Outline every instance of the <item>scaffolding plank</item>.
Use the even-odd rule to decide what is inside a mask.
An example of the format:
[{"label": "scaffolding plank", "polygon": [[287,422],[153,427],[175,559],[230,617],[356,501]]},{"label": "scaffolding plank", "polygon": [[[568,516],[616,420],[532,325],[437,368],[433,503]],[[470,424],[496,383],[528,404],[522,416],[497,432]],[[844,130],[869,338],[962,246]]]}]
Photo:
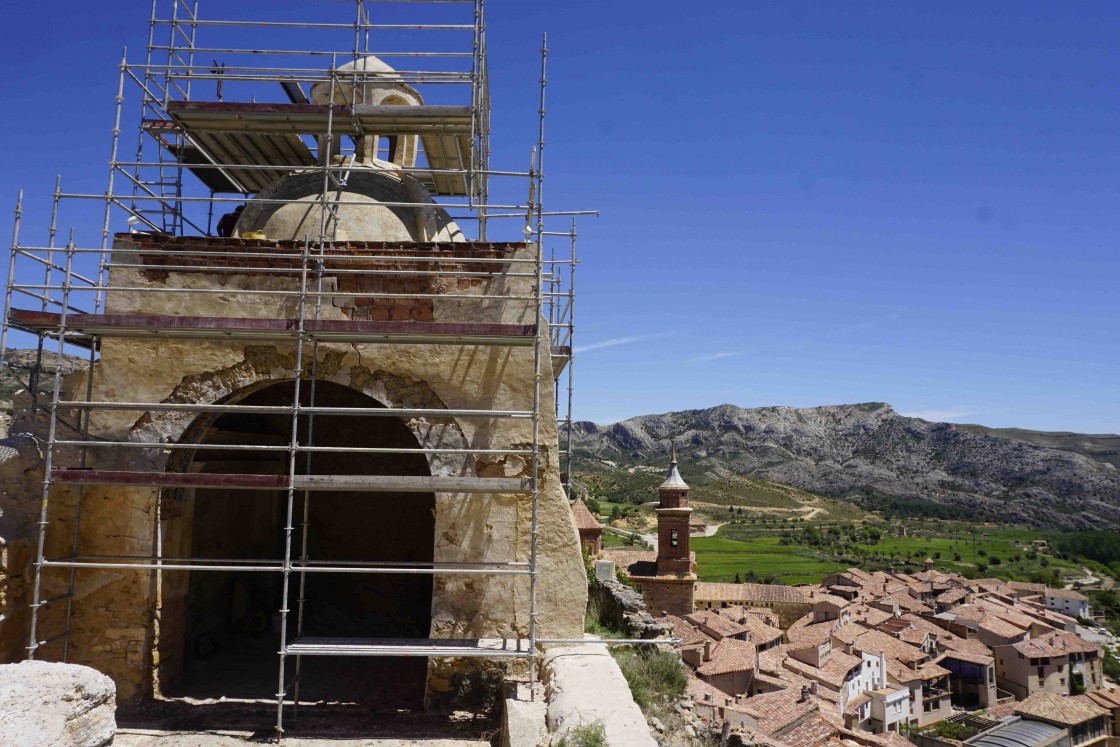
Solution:
[{"label": "scaffolding plank", "polygon": [[297,475],[290,484],[287,475],[271,475],[212,473],[184,473],[75,469],[56,469],[51,472],[52,481],[69,484],[199,488],[216,488],[258,490],[284,490],[291,484],[298,490],[307,491],[421,492],[486,493],[513,493],[532,494],[532,481],[528,478],[490,478],[446,476],[336,475]]},{"label": "scaffolding plank", "polygon": [[285,653],[291,655],[339,656],[446,657],[527,658],[531,652],[529,642],[525,640],[483,639],[386,639],[364,638],[300,637],[285,647]]},{"label": "scaffolding plank", "polygon": [[278,490],[288,488],[288,477],[284,475],[269,475],[124,471],[83,469],[54,469],[51,473],[52,481],[67,484],[128,486],[243,489],[250,490]]},{"label": "scaffolding plank", "polygon": [[[69,314],[66,319],[66,332],[89,336],[114,337],[168,337],[194,339],[291,339],[299,335],[299,321],[295,319],[169,316],[136,314],[107,315]],[[451,344],[532,346],[536,332],[536,325],[410,321],[406,322],[349,320],[304,320],[304,331],[308,337],[324,341],[373,342],[412,344]],[[50,333],[60,328],[62,321],[59,313],[11,309],[9,316],[11,324],[25,330]]]},{"label": "scaffolding plank", "polygon": [[[345,105],[270,103],[175,101],[168,103],[168,113],[187,133],[214,132],[251,132],[260,133],[327,134],[329,128],[335,134],[375,134],[384,136],[427,133],[456,134],[470,133],[471,108],[467,106],[356,105],[352,108]],[[355,125],[355,121],[361,126],[361,133]]]},{"label": "scaffolding plank", "polygon": [[300,490],[317,490],[328,491],[335,490],[385,492],[445,492],[468,493],[515,493],[532,494],[532,481],[528,478],[466,477],[450,476],[384,476],[348,475],[302,475],[295,478],[292,485]]},{"label": "scaffolding plank", "polygon": [[[448,135],[444,134],[426,134],[421,137],[424,152],[430,169],[444,171],[464,171],[468,168],[471,149],[469,134]],[[464,196],[468,194],[466,173],[433,173],[424,175],[430,179],[429,184],[434,194],[452,196]]]}]

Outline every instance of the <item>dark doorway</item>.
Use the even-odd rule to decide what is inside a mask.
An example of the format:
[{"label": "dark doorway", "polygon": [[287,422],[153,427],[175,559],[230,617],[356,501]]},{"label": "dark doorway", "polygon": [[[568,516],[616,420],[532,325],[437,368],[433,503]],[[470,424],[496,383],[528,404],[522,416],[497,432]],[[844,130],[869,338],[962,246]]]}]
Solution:
[{"label": "dark doorway", "polygon": [[[168,696],[262,700],[275,699],[282,581],[280,573],[248,571],[194,571],[164,583],[164,618],[181,610],[182,624],[170,619],[163,626],[174,650],[173,630],[181,629],[180,666],[162,679],[176,683],[163,689]],[[367,563],[430,563],[434,554],[434,494],[400,494],[338,491],[297,494],[293,512],[292,557],[301,556],[306,515],[308,559],[315,562],[336,561],[341,565]],[[422,574],[307,573],[303,578],[292,572],[288,600],[288,641],[298,635],[349,638],[429,638],[433,577]],[[166,532],[191,558],[276,562],[284,557],[287,492],[199,489],[183,497],[179,532]],[[300,701],[375,704],[380,708],[420,708],[423,699],[426,659],[302,657]],[[247,445],[287,447],[291,433],[290,414],[226,413],[196,431],[192,439],[197,443],[229,445],[231,449],[198,449],[186,469],[192,472],[287,475],[289,467],[287,451],[247,451],[233,447]],[[299,419],[298,443],[341,448],[418,448],[417,440],[401,419],[397,417],[320,414]],[[370,454],[341,451],[299,455],[296,474],[428,476],[431,470],[422,454]],[[314,405],[335,408],[382,408],[378,401],[340,384],[317,382]],[[291,406],[294,383],[280,381],[235,400],[246,405]],[[301,405],[311,405],[310,386],[301,386]],[[288,658],[289,679],[295,672],[295,658]],[[301,592],[304,600],[302,622],[298,611]]]}]

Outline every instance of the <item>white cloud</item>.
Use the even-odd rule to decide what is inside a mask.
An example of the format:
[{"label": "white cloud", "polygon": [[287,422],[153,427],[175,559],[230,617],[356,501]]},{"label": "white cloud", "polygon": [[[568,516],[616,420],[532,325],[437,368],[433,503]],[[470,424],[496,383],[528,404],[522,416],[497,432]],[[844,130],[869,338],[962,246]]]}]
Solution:
[{"label": "white cloud", "polygon": [[689,360],[690,363],[708,362],[732,357],[740,353],[734,352],[729,352],[723,351],[697,357]]},{"label": "white cloud", "polygon": [[933,422],[949,422],[958,420],[962,418],[976,414],[974,411],[959,409],[945,409],[943,410],[933,409],[927,410],[915,410],[898,413],[904,416],[918,418]]},{"label": "white cloud", "polygon": [[573,353],[583,353],[591,351],[639,342],[665,336],[665,332],[659,334],[643,335],[612,338],[580,346],[578,345],[574,347]]}]

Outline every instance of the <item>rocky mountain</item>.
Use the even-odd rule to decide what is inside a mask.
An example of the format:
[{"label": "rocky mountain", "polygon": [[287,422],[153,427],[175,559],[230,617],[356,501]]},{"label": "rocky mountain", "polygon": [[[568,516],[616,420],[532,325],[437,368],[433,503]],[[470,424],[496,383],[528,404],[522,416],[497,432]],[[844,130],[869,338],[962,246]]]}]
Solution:
[{"label": "rocky mountain", "polygon": [[798,409],[783,407],[744,409],[732,405],[632,418],[609,426],[579,421],[572,426],[577,471],[598,472],[665,463],[671,438],[676,440],[685,478],[702,483],[741,474],[757,477],[872,506],[896,508],[902,512],[989,518],[1063,528],[1120,527],[1120,470],[1116,463],[1120,436],[1037,432],[931,422],[901,415],[883,402]]}]

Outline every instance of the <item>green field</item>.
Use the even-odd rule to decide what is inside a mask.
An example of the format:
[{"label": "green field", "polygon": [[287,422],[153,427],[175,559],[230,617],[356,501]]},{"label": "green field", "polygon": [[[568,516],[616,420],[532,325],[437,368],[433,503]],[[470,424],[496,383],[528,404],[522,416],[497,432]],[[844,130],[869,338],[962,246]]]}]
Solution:
[{"label": "green field", "polygon": [[838,563],[820,558],[814,551],[803,547],[778,545],[778,537],[760,537],[747,541],[732,540],[717,535],[713,537],[694,537],[691,541],[692,550],[696,551],[699,577],[701,581],[733,582],[737,572],[742,580],[749,570],[761,577],[773,576],[785,584],[815,583],[831,573],[846,567]]},{"label": "green field", "polygon": [[[867,570],[878,569],[904,571],[918,570],[926,557],[934,557],[935,567],[973,577],[980,576],[1027,580],[1034,574],[1080,575],[1079,566],[1074,562],[1040,554],[1031,559],[1025,547],[1044,534],[1036,530],[937,521],[908,520],[902,537],[902,524],[875,522],[882,535],[877,542],[853,541],[848,533],[858,531],[857,525],[825,521],[807,522],[774,519],[766,522],[742,520],[723,526],[715,537],[693,539],[701,580],[733,581],[737,572],[742,579],[749,570],[761,577],[772,575],[785,583],[815,583],[834,571],[855,565]],[[824,539],[818,544],[811,544],[805,534],[810,528]]]}]

